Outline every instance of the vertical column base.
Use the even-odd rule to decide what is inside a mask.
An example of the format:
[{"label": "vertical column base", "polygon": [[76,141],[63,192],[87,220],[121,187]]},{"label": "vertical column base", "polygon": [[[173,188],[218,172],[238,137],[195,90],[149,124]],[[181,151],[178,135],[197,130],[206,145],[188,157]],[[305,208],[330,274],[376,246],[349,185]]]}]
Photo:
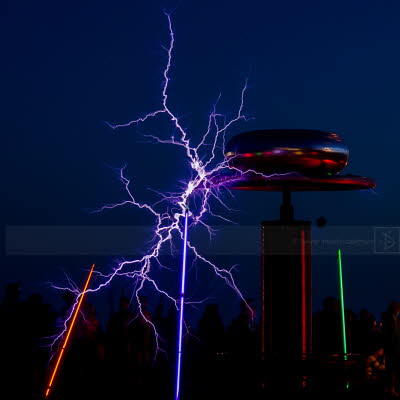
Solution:
[{"label": "vertical column base", "polygon": [[300,388],[304,386],[306,381],[306,365],[311,353],[311,239],[310,222],[306,221],[267,221],[262,223],[262,316],[261,327],[262,353],[267,372],[266,376],[276,384],[279,382],[286,387]]}]

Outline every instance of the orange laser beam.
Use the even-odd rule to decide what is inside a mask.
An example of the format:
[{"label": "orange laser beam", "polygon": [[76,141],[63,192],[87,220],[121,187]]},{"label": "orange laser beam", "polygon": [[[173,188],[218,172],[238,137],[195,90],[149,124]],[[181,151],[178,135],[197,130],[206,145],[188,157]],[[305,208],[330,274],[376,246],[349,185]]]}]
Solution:
[{"label": "orange laser beam", "polygon": [[78,314],[84,297],[86,291],[88,287],[91,276],[95,266],[94,263],[91,268],[88,276],[82,293],[79,300],[78,304],[76,308],[69,328],[58,357],[52,374],[45,394],[45,398],[47,398],[50,392],[51,388],[59,367],[62,358],[70,336]]}]

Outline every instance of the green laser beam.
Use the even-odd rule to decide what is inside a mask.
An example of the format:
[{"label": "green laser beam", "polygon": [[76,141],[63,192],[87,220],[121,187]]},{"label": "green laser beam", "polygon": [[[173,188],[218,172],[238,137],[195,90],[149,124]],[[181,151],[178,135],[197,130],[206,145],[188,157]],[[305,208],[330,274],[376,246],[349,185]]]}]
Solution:
[{"label": "green laser beam", "polygon": [[346,328],[345,316],[344,297],[343,279],[342,268],[342,256],[341,251],[339,248],[337,252],[338,266],[339,278],[340,300],[341,316],[342,330],[343,350],[345,361],[347,358],[347,349]]}]

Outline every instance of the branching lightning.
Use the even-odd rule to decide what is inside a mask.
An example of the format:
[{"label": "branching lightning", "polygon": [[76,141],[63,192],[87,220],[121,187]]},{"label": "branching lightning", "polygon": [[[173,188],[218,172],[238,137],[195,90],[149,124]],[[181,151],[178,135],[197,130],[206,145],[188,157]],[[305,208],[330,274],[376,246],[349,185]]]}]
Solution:
[{"label": "branching lightning", "polygon": [[[178,310],[179,305],[178,300],[171,295],[157,282],[152,277],[152,267],[156,264],[161,265],[159,258],[161,250],[164,246],[171,245],[174,237],[183,238],[185,211],[189,204],[196,201],[197,207],[190,208],[190,229],[197,225],[205,227],[212,236],[213,230],[203,219],[206,215],[227,220],[224,216],[214,214],[211,207],[212,202],[216,201],[228,208],[219,194],[223,186],[214,184],[212,178],[215,174],[227,169],[236,171],[239,176],[246,173],[228,164],[229,159],[224,156],[225,135],[228,129],[237,122],[247,120],[243,112],[245,95],[247,88],[247,79],[240,93],[238,109],[234,116],[228,121],[224,115],[217,113],[217,102],[209,115],[206,131],[197,145],[192,144],[189,135],[172,109],[168,96],[172,57],[174,49],[175,38],[170,14],[166,14],[169,32],[169,45],[166,49],[167,61],[163,74],[162,99],[160,108],[134,120],[122,124],[108,125],[115,130],[146,122],[150,119],[164,117],[177,133],[168,140],[152,135],[145,136],[158,143],[173,145],[183,149],[192,175],[185,183],[181,192],[175,193],[160,194],[161,200],[152,205],[140,202],[132,192],[131,183],[126,174],[126,168],[120,168],[119,177],[125,188],[127,198],[119,203],[105,205],[96,211],[100,212],[128,205],[144,210],[154,217],[154,234],[148,252],[140,258],[119,262],[109,274],[97,273],[96,285],[83,292],[75,286],[56,289],[68,290],[76,294],[76,299],[67,316],[61,331],[53,340],[51,347],[55,348],[67,331],[67,327],[81,296],[86,293],[97,292],[111,283],[115,277],[123,276],[135,280],[134,294],[137,302],[139,315],[154,329],[157,352],[159,350],[160,338],[155,325],[143,312],[140,297],[144,285],[148,285],[171,301]],[[245,300],[237,286],[233,274],[234,266],[228,269],[220,267],[200,253],[195,244],[189,241],[187,245],[192,257],[212,269],[217,277],[223,280],[241,299]]]}]

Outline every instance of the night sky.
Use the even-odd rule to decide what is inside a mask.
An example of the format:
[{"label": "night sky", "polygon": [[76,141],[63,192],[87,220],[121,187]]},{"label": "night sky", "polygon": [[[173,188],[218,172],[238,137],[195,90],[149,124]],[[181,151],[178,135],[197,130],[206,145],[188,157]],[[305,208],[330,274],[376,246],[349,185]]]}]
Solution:
[{"label": "night sky", "polygon": [[[228,137],[245,130],[276,128],[310,128],[336,132],[343,137],[350,149],[350,161],[344,172],[372,177],[378,182],[375,192],[300,193],[293,195],[296,218],[314,221],[322,215],[329,221],[326,228],[313,228],[315,238],[331,226],[355,227],[361,236],[375,227],[400,226],[398,181],[400,93],[400,3],[396,1],[209,1],[133,1],[39,2],[2,1],[0,16],[1,64],[1,116],[3,176],[1,213],[3,238],[1,265],[2,284],[19,279],[24,284],[24,296],[35,290],[44,293],[46,301],[57,304],[58,295],[47,287],[47,281],[63,281],[63,268],[79,282],[83,281],[86,268],[95,260],[105,270],[114,256],[54,255],[10,255],[7,238],[11,226],[40,226],[147,225],[153,222],[146,213],[127,208],[101,214],[90,214],[91,209],[124,198],[124,193],[113,169],[126,165],[137,195],[142,201],[154,201],[157,196],[146,188],[162,191],[174,190],[188,172],[182,153],[169,147],[147,143],[142,135],[151,132],[168,138],[173,130],[163,119],[113,132],[104,122],[126,122],[160,106],[163,72],[166,61],[164,46],[168,45],[168,26],[163,10],[172,11],[176,41],[171,72],[170,103],[195,142],[206,128],[207,117],[218,95],[222,93],[219,110],[231,116],[237,110],[241,89],[247,76],[250,85],[245,100],[245,113],[253,120],[234,126]],[[379,316],[391,299],[400,300],[400,253],[376,254],[372,252],[357,255],[344,252],[346,303],[357,312],[364,306]],[[277,218],[280,199],[277,193],[237,193],[231,205],[239,211],[228,214],[239,224],[249,226],[257,238],[260,220]],[[230,254],[217,258],[223,267],[238,262],[237,279],[246,296],[258,297],[260,259],[257,249],[249,256]],[[314,256],[314,309],[318,309],[323,297],[337,294],[335,255]],[[212,296],[221,306],[226,321],[237,312],[238,299],[219,281],[211,281],[206,272],[196,272],[196,286],[204,288],[203,296]],[[167,285],[175,285],[173,278],[167,278]],[[213,241],[224,240],[217,234]]]}]

